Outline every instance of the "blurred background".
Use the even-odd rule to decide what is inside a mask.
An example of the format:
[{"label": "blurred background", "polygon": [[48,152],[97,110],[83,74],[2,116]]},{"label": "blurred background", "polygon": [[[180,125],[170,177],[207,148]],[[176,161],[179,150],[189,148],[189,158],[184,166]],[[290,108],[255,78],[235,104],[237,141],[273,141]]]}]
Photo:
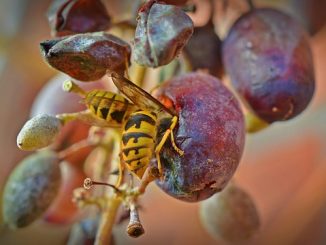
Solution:
[{"label": "blurred background", "polygon": [[[291,14],[315,34],[310,38],[314,57],[316,77],[316,91],[313,101],[305,112],[291,121],[274,124],[266,130],[253,135],[248,135],[244,154],[235,178],[242,187],[252,195],[260,214],[262,226],[260,232],[250,244],[326,244],[326,72],[326,5],[326,1],[291,0],[290,1],[254,1],[259,6],[275,6]],[[14,167],[27,153],[19,150],[16,146],[16,137],[22,126],[29,117],[31,105],[38,92],[57,72],[45,64],[39,52],[39,42],[51,38],[48,24],[45,14],[51,0],[0,0],[0,169],[0,189],[2,189],[9,173]],[[159,244],[224,244],[211,238],[201,226],[198,214],[199,204],[184,203],[171,198],[165,194],[153,184],[142,199],[141,219],[146,231],[145,235],[138,239],[130,239],[125,232],[125,223],[114,229],[116,244]],[[27,228],[16,231],[9,231],[3,228],[0,234],[0,244],[65,244],[70,226],[69,222],[52,223],[41,220]]]}]

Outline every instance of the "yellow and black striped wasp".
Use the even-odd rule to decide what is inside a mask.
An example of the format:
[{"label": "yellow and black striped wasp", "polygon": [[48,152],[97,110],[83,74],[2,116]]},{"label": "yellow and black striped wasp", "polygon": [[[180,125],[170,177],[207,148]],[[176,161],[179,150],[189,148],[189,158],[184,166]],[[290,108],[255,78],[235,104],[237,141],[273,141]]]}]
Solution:
[{"label": "yellow and black striped wasp", "polygon": [[[160,157],[160,152],[168,137],[170,137],[172,146],[178,154],[183,155],[183,151],[176,146],[174,138],[173,129],[177,126],[178,118],[176,115],[148,93],[126,78],[115,73],[112,73],[111,76],[114,83],[120,92],[129,99],[129,100],[118,94],[102,90],[94,90],[87,92],[79,88],[74,91],[84,96],[84,102],[90,111],[98,117],[107,121],[110,126],[114,127],[118,126],[122,127],[121,151],[120,155],[119,176],[117,186],[120,185],[125,167],[140,179],[143,177],[145,171],[149,165],[152,158],[156,156],[159,172],[162,173],[162,167]],[[170,125],[164,133],[160,140],[158,140],[158,133],[162,120],[169,119]]]}]

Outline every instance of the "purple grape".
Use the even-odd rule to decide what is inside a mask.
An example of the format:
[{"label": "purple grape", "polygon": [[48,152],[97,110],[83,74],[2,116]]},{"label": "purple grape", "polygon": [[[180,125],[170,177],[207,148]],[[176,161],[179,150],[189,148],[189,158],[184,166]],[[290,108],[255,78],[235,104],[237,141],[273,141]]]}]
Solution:
[{"label": "purple grape", "polygon": [[240,17],[233,26],[223,44],[223,59],[226,70],[230,76],[234,87],[260,118],[270,123],[277,121],[288,120],[300,114],[307,106],[312,98],[314,91],[314,72],[312,56],[308,36],[302,27],[298,24],[290,17],[277,10],[269,9],[256,9]]},{"label": "purple grape", "polygon": [[240,160],[243,150],[245,133],[243,115],[240,109],[238,102],[231,92],[216,78],[210,75],[198,72],[184,75],[173,79],[165,83],[156,91],[155,95],[162,103],[168,107],[173,107],[178,114],[179,120],[178,128],[174,132],[176,143],[179,148],[184,151],[184,155],[180,156],[167,141],[160,154],[163,166],[163,180],[157,182],[158,186],[171,196],[181,200],[191,202],[203,200],[223,189],[232,176],[236,169]]}]

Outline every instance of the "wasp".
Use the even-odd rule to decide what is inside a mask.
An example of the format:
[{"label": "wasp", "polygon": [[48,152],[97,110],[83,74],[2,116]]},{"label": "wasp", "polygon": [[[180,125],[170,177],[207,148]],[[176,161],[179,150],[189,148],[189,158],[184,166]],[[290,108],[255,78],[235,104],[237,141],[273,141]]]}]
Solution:
[{"label": "wasp", "polygon": [[[179,154],[183,156],[184,152],[178,148],[175,142],[173,131],[179,121],[177,115],[166,107],[144,90],[126,78],[113,72],[111,76],[114,83],[117,88],[126,98],[121,95],[102,90],[94,90],[87,92],[75,88],[75,91],[84,96],[84,101],[89,110],[96,116],[109,122],[113,126],[119,124],[122,128],[121,151],[120,155],[119,176],[116,186],[120,185],[123,177],[124,169],[126,168],[141,180],[153,157],[157,158],[157,163],[160,174],[162,173],[162,167],[160,157],[160,152],[167,139],[170,137],[173,148]],[[162,121],[169,121],[169,125],[163,134],[159,140],[158,134]]]}]

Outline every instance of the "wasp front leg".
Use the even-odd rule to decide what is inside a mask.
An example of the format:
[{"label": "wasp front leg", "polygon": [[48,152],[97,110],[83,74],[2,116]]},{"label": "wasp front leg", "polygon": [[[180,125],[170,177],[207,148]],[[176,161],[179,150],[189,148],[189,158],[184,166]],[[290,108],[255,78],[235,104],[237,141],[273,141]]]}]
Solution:
[{"label": "wasp front leg", "polygon": [[177,146],[174,139],[173,130],[175,127],[177,123],[178,118],[176,116],[172,118],[170,128],[166,130],[161,140],[155,149],[155,153],[158,165],[158,168],[161,175],[162,173],[162,167],[160,157],[160,152],[162,148],[169,136],[170,134],[172,145],[175,151],[181,156],[185,153],[179,148]]}]

